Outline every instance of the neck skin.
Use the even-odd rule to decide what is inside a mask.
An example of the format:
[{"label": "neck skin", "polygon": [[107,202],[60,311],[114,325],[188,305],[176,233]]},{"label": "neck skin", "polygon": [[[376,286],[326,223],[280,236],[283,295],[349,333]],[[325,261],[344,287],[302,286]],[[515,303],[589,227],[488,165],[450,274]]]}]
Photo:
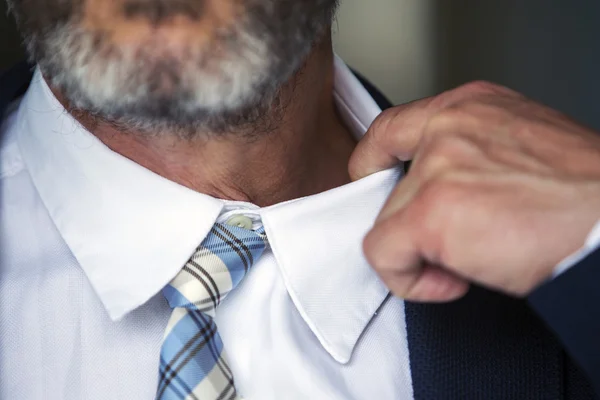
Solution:
[{"label": "neck skin", "polygon": [[330,35],[326,36],[314,49],[302,69],[281,88],[281,97],[288,105],[282,110],[272,110],[275,127],[270,126],[269,132],[259,132],[249,136],[238,133],[219,137],[199,134],[195,140],[184,140],[173,135],[145,136],[134,132],[125,134],[116,130],[110,123],[98,122],[81,113],[74,116],[82,125],[114,151],[166,178],[196,191],[222,199],[251,202],[259,206],[266,206],[292,199],[318,193],[351,182],[347,170],[348,161],[356,143],[343,124],[335,108],[333,96],[333,54]]}]

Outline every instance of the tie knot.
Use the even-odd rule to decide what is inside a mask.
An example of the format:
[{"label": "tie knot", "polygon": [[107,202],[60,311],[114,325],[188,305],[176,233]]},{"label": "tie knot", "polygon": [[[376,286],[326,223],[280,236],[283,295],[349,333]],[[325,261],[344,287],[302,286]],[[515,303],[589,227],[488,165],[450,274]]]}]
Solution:
[{"label": "tie knot", "polygon": [[202,243],[197,249],[178,275],[162,290],[172,308],[180,307],[197,310],[212,315],[215,309],[227,294],[237,286],[252,266],[262,254],[268,244],[263,228],[255,231],[233,226],[216,223]]}]

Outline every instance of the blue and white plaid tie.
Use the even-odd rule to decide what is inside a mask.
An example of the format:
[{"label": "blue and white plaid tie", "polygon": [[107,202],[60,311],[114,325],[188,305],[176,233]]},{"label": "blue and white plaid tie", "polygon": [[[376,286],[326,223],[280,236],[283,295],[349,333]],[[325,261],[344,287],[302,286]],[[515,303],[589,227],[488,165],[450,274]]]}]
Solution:
[{"label": "blue and white plaid tie", "polygon": [[156,400],[221,400],[237,398],[232,374],[227,362],[222,342],[213,319],[216,308],[227,294],[236,287],[254,263],[262,254],[267,245],[266,237],[262,229],[255,231],[217,223],[177,276],[163,289],[163,293],[173,309],[165,334],[161,352],[159,379]]}]

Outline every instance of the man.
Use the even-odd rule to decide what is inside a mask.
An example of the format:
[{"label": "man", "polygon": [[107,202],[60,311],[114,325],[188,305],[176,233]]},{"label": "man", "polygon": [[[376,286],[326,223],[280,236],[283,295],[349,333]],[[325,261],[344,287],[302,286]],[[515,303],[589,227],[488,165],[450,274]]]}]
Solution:
[{"label": "man", "polygon": [[[592,398],[590,383],[555,338],[524,302],[477,287],[458,303],[442,306],[407,303],[391,295],[361,254],[361,243],[402,173],[396,166],[352,182],[346,167],[357,142],[380,112],[384,101],[371,89],[371,96],[332,50],[329,29],[336,1],[211,0],[27,1],[11,0],[10,5],[38,67],[25,95],[9,108],[2,130],[1,217],[0,221],[2,321],[0,397],[32,399],[210,399],[243,397],[249,399],[421,399],[458,398],[505,399]],[[360,155],[371,140],[360,146],[351,171],[357,176],[369,174]],[[15,79],[5,78],[2,90],[23,86]],[[457,286],[444,294],[453,298],[464,292],[464,285]],[[366,252],[381,272],[383,263]]]}]

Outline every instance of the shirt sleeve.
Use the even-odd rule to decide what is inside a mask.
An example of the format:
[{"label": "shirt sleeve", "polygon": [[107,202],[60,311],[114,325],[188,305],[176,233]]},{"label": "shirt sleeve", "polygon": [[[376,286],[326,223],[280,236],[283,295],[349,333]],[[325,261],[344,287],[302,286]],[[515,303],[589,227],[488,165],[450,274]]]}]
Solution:
[{"label": "shirt sleeve", "polygon": [[589,233],[583,246],[578,250],[564,259],[555,267],[553,277],[556,278],[591,254],[591,253],[600,248],[600,221],[598,221]]}]

